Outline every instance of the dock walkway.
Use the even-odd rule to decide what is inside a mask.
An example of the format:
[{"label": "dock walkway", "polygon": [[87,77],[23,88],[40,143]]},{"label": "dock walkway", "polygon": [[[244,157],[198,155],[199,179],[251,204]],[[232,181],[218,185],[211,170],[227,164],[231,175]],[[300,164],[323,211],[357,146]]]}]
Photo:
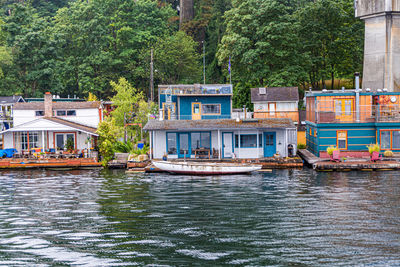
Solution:
[{"label": "dock walkway", "polygon": [[307,150],[299,150],[299,154],[308,165],[312,166],[312,168],[318,171],[343,171],[360,170],[364,171],[377,170],[400,170],[400,159],[396,158],[384,159],[376,162],[372,162],[369,158],[351,158],[343,162],[334,162],[329,159],[324,158],[320,158],[316,156]]}]

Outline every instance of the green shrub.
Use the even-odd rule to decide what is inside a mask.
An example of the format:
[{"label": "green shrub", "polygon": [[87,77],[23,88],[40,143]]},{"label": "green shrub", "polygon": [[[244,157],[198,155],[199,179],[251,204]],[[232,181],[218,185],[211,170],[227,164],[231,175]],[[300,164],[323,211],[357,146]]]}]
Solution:
[{"label": "green shrub", "polygon": [[330,146],[325,150],[327,151],[328,155],[332,156],[333,155],[333,151],[338,151],[339,149],[335,146],[332,145]]},{"label": "green shrub", "polygon": [[388,150],[389,151],[385,151],[384,153],[384,157],[393,157],[394,155],[394,153],[393,152]]},{"label": "green shrub", "polygon": [[297,145],[297,149],[299,150],[300,149],[306,149],[306,144],[300,143]]},{"label": "green shrub", "polygon": [[371,144],[367,146],[369,152],[371,155],[374,151],[379,152],[380,152],[380,145],[378,144]]}]

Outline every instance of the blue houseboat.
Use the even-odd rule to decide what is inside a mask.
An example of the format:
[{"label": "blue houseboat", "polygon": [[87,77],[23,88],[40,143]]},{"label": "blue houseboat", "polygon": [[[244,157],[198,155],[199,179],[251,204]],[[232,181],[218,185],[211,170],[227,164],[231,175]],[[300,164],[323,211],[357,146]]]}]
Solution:
[{"label": "blue houseboat", "polygon": [[159,85],[159,117],[148,122],[143,129],[150,132],[151,158],[160,159],[166,156],[170,158],[197,158],[201,157],[218,159],[231,158],[258,158],[271,157],[275,155],[288,156],[288,147],[293,147],[292,153],[294,154],[297,141],[297,132],[296,127],[290,118],[277,118],[259,119],[232,117],[232,85]]}]

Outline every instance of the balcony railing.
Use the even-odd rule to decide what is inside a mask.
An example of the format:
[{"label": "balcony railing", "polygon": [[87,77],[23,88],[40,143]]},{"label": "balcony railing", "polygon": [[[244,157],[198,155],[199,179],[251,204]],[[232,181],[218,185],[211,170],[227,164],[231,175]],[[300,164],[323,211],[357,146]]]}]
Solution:
[{"label": "balcony railing", "polygon": [[176,85],[164,86],[160,85],[159,90],[160,94],[169,95],[232,95],[232,86],[230,85]]},{"label": "balcony railing", "polygon": [[393,105],[371,105],[369,106],[360,106],[358,114],[357,115],[357,111],[345,110],[340,110],[336,111],[332,110],[327,110],[315,112],[307,111],[307,120],[312,122],[319,123],[365,123],[388,122],[400,122],[400,107]]},{"label": "balcony railing", "polygon": [[294,122],[298,122],[299,120],[299,112],[297,111],[255,111],[254,114],[254,118],[261,118],[259,119],[268,118],[288,118],[292,120]]}]

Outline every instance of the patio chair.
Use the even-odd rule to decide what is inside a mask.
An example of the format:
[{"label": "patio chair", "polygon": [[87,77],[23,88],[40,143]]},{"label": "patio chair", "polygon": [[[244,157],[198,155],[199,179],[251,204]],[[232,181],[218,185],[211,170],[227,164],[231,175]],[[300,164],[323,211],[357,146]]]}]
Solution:
[{"label": "patio chair", "polygon": [[340,151],[336,150],[334,151],[333,152],[332,157],[332,161],[336,162],[340,162]]},{"label": "patio chair", "polygon": [[371,155],[371,161],[375,162],[379,160],[382,160],[382,156],[379,155],[379,152],[375,151],[373,151]]}]

